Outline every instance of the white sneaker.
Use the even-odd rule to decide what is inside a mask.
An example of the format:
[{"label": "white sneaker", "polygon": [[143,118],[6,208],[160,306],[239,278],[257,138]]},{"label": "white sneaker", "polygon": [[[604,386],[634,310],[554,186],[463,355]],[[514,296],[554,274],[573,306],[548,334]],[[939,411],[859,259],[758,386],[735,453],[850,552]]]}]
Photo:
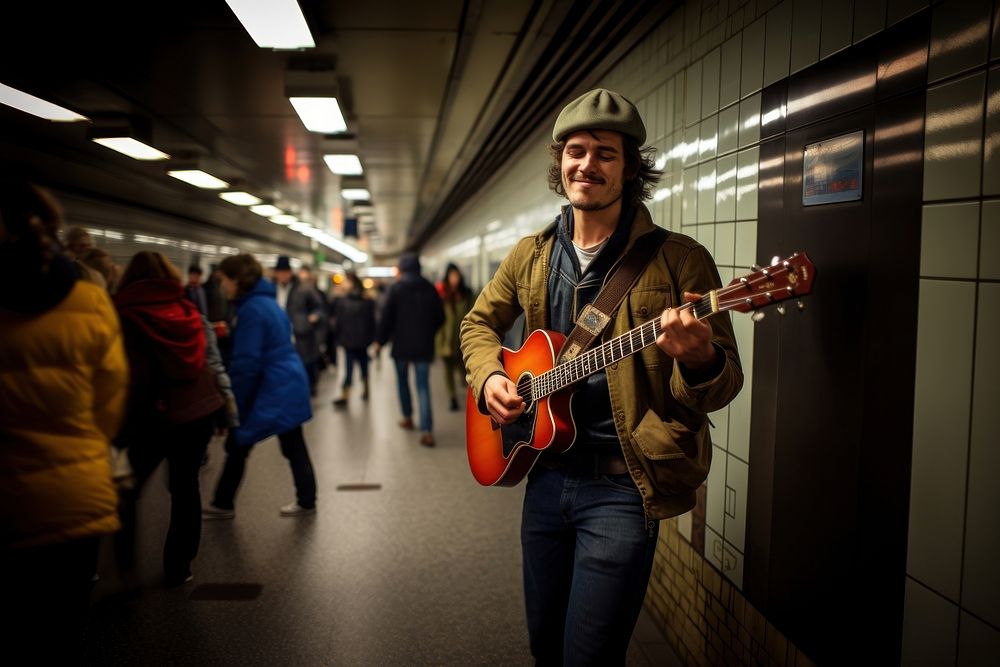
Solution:
[{"label": "white sneaker", "polygon": [[316,507],[309,508],[305,508],[299,505],[297,501],[284,506],[280,508],[280,514],[283,516],[290,517],[313,513],[316,511]]},{"label": "white sneaker", "polygon": [[219,508],[213,505],[209,505],[202,508],[202,520],[218,520],[233,519],[236,511]]}]

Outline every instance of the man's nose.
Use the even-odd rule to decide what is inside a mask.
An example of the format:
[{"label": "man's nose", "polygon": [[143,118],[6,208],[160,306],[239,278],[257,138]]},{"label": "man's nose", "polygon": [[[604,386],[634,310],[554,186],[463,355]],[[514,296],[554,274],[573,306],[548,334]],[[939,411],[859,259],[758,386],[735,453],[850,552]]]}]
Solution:
[{"label": "man's nose", "polygon": [[580,164],[580,170],[586,173],[592,172],[596,166],[596,154],[587,151],[581,159]]}]

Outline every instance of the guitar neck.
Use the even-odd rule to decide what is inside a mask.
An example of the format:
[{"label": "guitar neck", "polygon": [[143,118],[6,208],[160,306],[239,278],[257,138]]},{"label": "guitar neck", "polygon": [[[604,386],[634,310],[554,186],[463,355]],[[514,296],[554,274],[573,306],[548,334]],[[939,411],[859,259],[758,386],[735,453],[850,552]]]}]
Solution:
[{"label": "guitar neck", "polygon": [[[811,290],[814,268],[805,253],[797,253],[780,263],[776,258],[772,266],[733,280],[725,287],[711,291],[697,301],[684,304],[678,310],[690,310],[700,320],[731,309],[743,312],[750,312],[779,301],[808,294]],[[530,382],[530,397],[536,400],[566,388],[618,361],[632,355],[653,344],[661,333],[659,318],[647,322],[601,345],[532,378]]]},{"label": "guitar neck", "polygon": [[[562,363],[532,379],[531,396],[535,400],[561,390],[605,368],[654,344],[661,331],[659,318],[647,322],[576,357]],[[686,304],[679,309],[690,309],[698,319],[704,319],[724,310],[718,307],[713,310],[712,302],[717,301],[715,290],[698,302]]]}]

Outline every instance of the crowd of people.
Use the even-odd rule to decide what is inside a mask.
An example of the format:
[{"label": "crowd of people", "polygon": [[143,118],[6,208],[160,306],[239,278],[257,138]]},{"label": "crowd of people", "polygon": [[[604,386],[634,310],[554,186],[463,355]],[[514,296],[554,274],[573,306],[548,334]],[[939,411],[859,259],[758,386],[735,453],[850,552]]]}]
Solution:
[{"label": "crowd of people", "polygon": [[[249,455],[257,443],[275,435],[291,469],[296,499],[278,510],[282,516],[293,517],[316,512],[317,483],[302,425],[311,419],[321,371],[337,365],[337,347],[343,348],[343,378],[334,409],[347,408],[357,366],[363,388],[360,399],[368,401],[370,358],[390,343],[398,381],[402,428],[414,429],[408,374],[415,367],[419,408],[420,444],[433,446],[428,369],[435,352],[445,360],[451,409],[458,409],[454,374],[463,374],[457,328],[472,299],[458,268],[451,265],[437,287],[422,277],[416,255],[401,257],[399,280],[375,300],[355,273],[349,273],[329,298],[318,289],[309,266],[302,266],[294,277],[289,257],[279,257],[270,280],[252,254],[230,256],[211,268],[207,282],[198,263],[189,267],[186,279],[165,254],[141,250],[122,267],[79,226],[64,231],[62,207],[46,189],[24,181],[6,180],[0,184],[0,273],[18,288],[0,291],[0,460],[0,563],[9,577],[0,600],[0,626],[8,642],[61,658],[74,654],[95,579],[100,540],[111,535],[115,564],[126,587],[135,585],[137,503],[146,483],[164,460],[169,468],[170,516],[162,556],[163,584],[173,588],[192,580],[203,520],[234,518],[236,496]],[[226,458],[209,504],[202,504],[199,479],[211,438],[224,439]]]}]

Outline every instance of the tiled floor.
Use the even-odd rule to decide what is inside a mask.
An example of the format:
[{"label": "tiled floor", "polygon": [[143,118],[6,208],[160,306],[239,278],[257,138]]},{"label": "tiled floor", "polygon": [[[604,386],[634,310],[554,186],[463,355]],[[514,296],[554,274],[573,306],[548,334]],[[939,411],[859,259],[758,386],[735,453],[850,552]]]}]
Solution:
[{"label": "tiled floor", "polygon": [[[372,400],[366,404],[353,395],[347,410],[336,412],[330,407],[337,378],[326,372],[305,434],[319,481],[319,513],[299,518],[280,518],[278,508],[294,498],[290,472],[273,439],[259,444],[251,457],[237,501],[236,520],[204,522],[200,555],[193,566],[195,581],[170,591],[159,584],[160,560],[168,506],[163,469],[147,484],[141,504],[139,594],[125,597],[106,548],[88,629],[86,664],[205,665],[530,665],[523,615],[518,531],[522,489],[480,488],[469,474],[464,447],[464,420],[461,412],[448,412],[439,364],[432,368],[436,449],[418,446],[418,433],[401,431],[396,424],[399,417],[391,361],[385,358],[373,374]],[[679,665],[650,618],[643,614],[629,650],[629,665]],[[224,455],[216,443],[201,477],[204,497],[212,492]],[[233,592],[252,599],[218,600],[220,591],[198,586],[229,583],[256,584]],[[346,491],[338,485],[381,484],[378,490]]]}]

